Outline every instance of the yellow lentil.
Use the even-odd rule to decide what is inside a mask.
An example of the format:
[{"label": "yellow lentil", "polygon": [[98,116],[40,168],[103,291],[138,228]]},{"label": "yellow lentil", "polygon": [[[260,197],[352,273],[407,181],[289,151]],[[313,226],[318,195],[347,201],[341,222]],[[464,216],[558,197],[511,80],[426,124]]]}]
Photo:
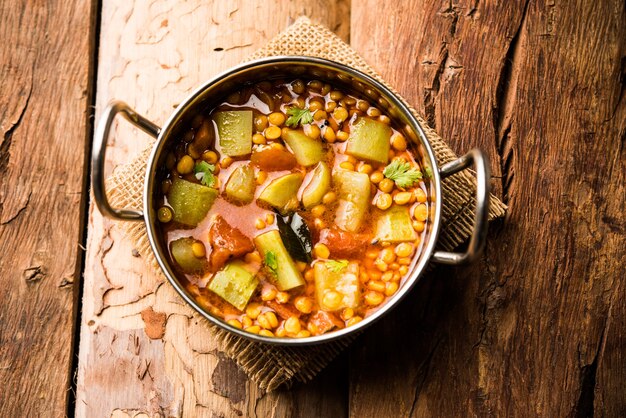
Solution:
[{"label": "yellow lentil", "polygon": [[205,257],[206,253],[205,245],[201,242],[197,241],[191,245],[191,249],[193,254],[196,258],[201,258]]},{"label": "yellow lentil", "polygon": [[321,133],[320,128],[316,125],[314,124],[304,125],[304,131],[305,135],[309,136],[310,138],[317,139],[319,138]]},{"label": "yellow lentil", "polygon": [[337,292],[332,290],[328,290],[324,295],[322,300],[324,307],[330,310],[334,310],[340,307],[342,299],[342,295]]},{"label": "yellow lentil", "polygon": [[245,329],[244,330],[250,333],[257,334],[261,331],[261,327],[258,325],[252,325],[248,327],[243,328]]},{"label": "yellow lentil", "polygon": [[259,170],[256,176],[256,183],[259,185],[263,184],[267,179],[268,176],[266,172],[261,170]]},{"label": "yellow lentil", "polygon": [[381,281],[369,281],[366,287],[370,290],[382,293],[383,292],[385,291],[385,283]]},{"label": "yellow lentil", "polygon": [[265,317],[268,321],[272,329],[277,327],[279,322],[277,317],[275,313],[271,311],[264,313],[264,315]]},{"label": "yellow lentil", "polygon": [[361,173],[368,174],[368,175],[372,173],[373,169],[371,165],[369,164],[364,164],[360,165],[357,171]]},{"label": "yellow lentil", "polygon": [[332,191],[328,191],[323,197],[322,202],[325,204],[329,204],[335,201],[337,196],[336,197],[336,193]]},{"label": "yellow lentil", "polygon": [[388,209],[391,205],[393,200],[390,194],[388,193],[381,193],[376,200],[376,205],[379,209],[384,210]]},{"label": "yellow lentil", "polygon": [[192,172],[194,167],[194,161],[192,157],[188,155],[183,155],[178,162],[177,167],[177,171],[181,174],[188,174]]},{"label": "yellow lentil", "polygon": [[321,106],[318,110],[317,109],[313,115],[314,120],[316,120],[317,121],[326,119],[328,117],[327,112],[321,109]]},{"label": "yellow lentil", "polygon": [[402,134],[398,133],[395,134],[391,136],[391,146],[397,151],[405,151],[407,147],[407,143],[406,140]]},{"label": "yellow lentil", "polygon": [[285,320],[284,327],[288,334],[296,334],[301,331],[301,326],[300,322],[298,318],[294,316],[292,316]]},{"label": "yellow lentil", "polygon": [[311,213],[314,217],[319,218],[325,213],[326,209],[327,208],[323,205],[316,205],[311,209]]},{"label": "yellow lentil", "polygon": [[228,322],[226,323],[236,328],[241,329],[242,327],[242,325],[240,321],[236,319],[231,319],[225,322]]},{"label": "yellow lentil", "polygon": [[301,312],[305,314],[307,314],[311,313],[313,307],[313,303],[311,299],[309,297],[303,296],[298,296],[294,301],[294,306]]},{"label": "yellow lentil", "polygon": [[399,244],[395,247],[395,252],[398,257],[408,257],[412,254],[413,250],[413,246],[409,243],[404,242]]},{"label": "yellow lentil", "polygon": [[417,188],[416,190],[415,188],[414,194],[418,202],[423,203],[427,201],[427,197],[426,194],[423,189],[419,188]]},{"label": "yellow lentil", "polygon": [[348,111],[343,107],[337,107],[333,112],[333,117],[336,121],[340,123],[347,119],[348,117]]},{"label": "yellow lentil", "polygon": [[340,163],[340,167],[345,170],[352,171],[354,171],[354,166],[351,162],[347,161],[343,161],[345,162]]},{"label": "yellow lentil", "polygon": [[343,309],[341,315],[341,317],[345,322],[354,316],[354,311],[353,309],[348,307]]},{"label": "yellow lentil", "polygon": [[352,326],[362,321],[363,318],[359,316],[354,316],[346,321],[346,326]]},{"label": "yellow lentil", "polygon": [[255,133],[252,137],[252,139],[253,143],[258,145],[265,144],[266,144],[266,140],[264,136],[263,135],[259,133]]},{"label": "yellow lentil", "polygon": [[399,287],[398,283],[393,281],[392,281],[385,283],[385,288],[384,292],[386,296],[391,296],[394,294],[395,294]]},{"label": "yellow lentil", "polygon": [[349,138],[349,134],[346,132],[341,130],[336,132],[336,137],[340,142],[344,142],[345,141]]},{"label": "yellow lentil", "polygon": [[290,298],[290,297],[289,293],[283,291],[279,291],[278,293],[277,291],[276,298],[275,296],[276,301],[283,304],[288,302]]},{"label": "yellow lentil", "polygon": [[365,303],[371,306],[376,306],[380,305],[383,301],[384,300],[384,296],[382,293],[370,290],[365,294],[364,299]]},{"label": "yellow lentil", "polygon": [[267,128],[268,124],[268,120],[267,116],[263,115],[259,115],[261,116],[256,117],[254,121],[255,128],[257,132],[262,132]]},{"label": "yellow lentil", "polygon": [[394,262],[396,258],[396,255],[391,247],[387,247],[382,250],[380,254],[380,259],[385,262],[385,263],[390,264]]},{"label": "yellow lentil", "polygon": [[370,176],[370,181],[375,184],[379,184],[384,178],[383,174],[379,171],[374,171]]},{"label": "yellow lentil", "polygon": [[266,329],[261,329],[258,333],[259,335],[268,337],[272,337],[275,335],[272,332]]},{"label": "yellow lentil", "polygon": [[412,193],[408,192],[398,192],[394,197],[394,202],[399,205],[404,205],[408,203],[409,203],[410,199],[411,199]]},{"label": "yellow lentil", "polygon": [[323,138],[328,142],[331,143],[335,142],[336,138],[336,136],[334,130],[329,126],[328,126],[324,128]]},{"label": "yellow lentil", "polygon": [[262,310],[262,305],[258,303],[250,303],[246,308],[246,315],[252,319],[257,319],[260,314]]},{"label": "yellow lentil", "polygon": [[220,163],[221,167],[225,169],[227,168],[232,164],[233,160],[232,158],[227,156],[222,159]]},{"label": "yellow lentil", "polygon": [[267,128],[266,127],[265,134],[266,139],[271,140],[275,140],[281,137],[282,132],[280,128],[276,126],[271,126]]},{"label": "yellow lentil", "polygon": [[378,185],[379,188],[382,192],[389,193],[393,190],[394,186],[394,182],[387,178],[383,178]]},{"label": "yellow lentil", "polygon": [[412,223],[413,229],[417,232],[421,232],[425,229],[425,225],[424,222],[418,221],[413,221]]},{"label": "yellow lentil", "polygon": [[383,260],[379,259],[378,259],[374,261],[375,266],[379,271],[384,272],[388,270],[388,265]]},{"label": "yellow lentil", "polygon": [[241,322],[243,327],[245,328],[250,326],[253,324],[253,320],[247,316],[245,314],[242,318]]},{"label": "yellow lentil", "polygon": [[207,151],[202,154],[202,159],[211,164],[213,164],[217,163],[218,159],[218,156],[216,152],[212,151]]},{"label": "yellow lentil", "polygon": [[279,126],[280,126],[284,123],[286,119],[284,114],[280,112],[272,112],[268,117],[269,122],[274,125]]},{"label": "yellow lentil", "polygon": [[326,259],[330,256],[330,252],[328,248],[325,244],[321,243],[319,243],[314,246],[314,250],[315,255],[317,258]]}]

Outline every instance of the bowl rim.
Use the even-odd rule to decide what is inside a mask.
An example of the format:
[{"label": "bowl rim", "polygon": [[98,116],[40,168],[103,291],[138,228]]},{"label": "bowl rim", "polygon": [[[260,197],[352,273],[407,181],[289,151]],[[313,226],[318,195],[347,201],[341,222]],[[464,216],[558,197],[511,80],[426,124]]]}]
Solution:
[{"label": "bowl rim", "polygon": [[[164,123],[154,144],[147,163],[145,175],[143,199],[144,219],[150,246],[161,269],[168,281],[182,298],[197,312],[212,323],[236,335],[256,342],[284,346],[301,346],[314,345],[341,339],[350,335],[355,336],[375,322],[401,302],[420,279],[432,256],[441,226],[442,195],[439,168],[434,152],[422,125],[410,110],[408,104],[389,88],[371,76],[344,64],[323,58],[297,55],[282,55],[253,60],[232,67],[201,84],[180,103]],[[430,221],[431,227],[427,243],[422,247],[421,254],[417,263],[413,263],[411,270],[396,294],[373,313],[354,325],[319,335],[301,338],[281,337],[267,337],[247,332],[242,329],[236,328],[205,311],[179,282],[169,264],[158,242],[155,227],[156,214],[151,206],[157,160],[166,143],[165,139],[170,135],[181,115],[185,113],[206,90],[242,72],[275,64],[285,65],[287,64],[322,67],[346,73],[365,84],[373,87],[405,117],[421,142],[430,161],[432,174],[431,181],[434,187],[435,200],[430,202],[430,206],[435,205],[435,212]]]}]

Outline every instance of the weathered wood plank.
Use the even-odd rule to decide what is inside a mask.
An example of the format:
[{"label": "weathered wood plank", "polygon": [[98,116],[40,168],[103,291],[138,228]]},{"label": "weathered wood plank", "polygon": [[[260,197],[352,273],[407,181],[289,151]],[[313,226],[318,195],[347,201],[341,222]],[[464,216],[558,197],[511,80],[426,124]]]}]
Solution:
[{"label": "weathered wood plank", "polygon": [[497,190],[511,207],[505,224],[493,228],[484,261],[468,268],[439,268],[418,285],[410,298],[384,322],[362,337],[351,353],[358,368],[351,367],[351,416],[591,416],[624,416],[626,405],[623,388],[626,380],[626,364],[623,357],[626,290],[620,280],[626,273],[623,263],[624,235],[626,107],[623,101],[626,36],[624,2],[462,2],[415,1],[401,7],[415,11],[411,22],[396,17],[400,11],[389,4],[388,13],[371,16],[372,1],[353,5],[351,35],[354,46],[421,111],[458,152],[478,145],[490,155]]},{"label": "weathered wood plank", "polygon": [[0,415],[9,417],[24,416],[61,416],[65,414],[71,382],[72,348],[76,297],[75,288],[80,272],[81,213],[85,178],[85,154],[88,132],[87,119],[90,89],[89,69],[93,46],[90,41],[92,14],[90,2],[68,1],[51,8],[26,2],[0,1],[0,189],[0,322],[0,381],[4,382],[0,395]]},{"label": "weathered wood plank", "polygon": [[[232,362],[216,352],[203,321],[191,317],[191,310],[178,304],[179,299],[171,287],[148,272],[141,259],[133,257],[131,245],[123,238],[113,222],[104,219],[93,206],[90,211],[80,348],[77,416],[128,416],[140,411],[167,416],[283,416],[283,411],[295,415],[337,416],[346,414],[347,373],[342,368],[332,368],[318,380],[321,384],[268,394],[263,393],[242,374]],[[159,123],[165,120],[174,106],[198,84],[241,61],[302,14],[336,29],[345,40],[349,34],[349,1],[334,2],[320,0],[298,4],[286,1],[242,2],[111,1],[103,3],[97,90],[97,115],[112,98],[125,100],[139,112]],[[121,122],[108,149],[108,170],[127,162],[148,144],[148,138]]]}]

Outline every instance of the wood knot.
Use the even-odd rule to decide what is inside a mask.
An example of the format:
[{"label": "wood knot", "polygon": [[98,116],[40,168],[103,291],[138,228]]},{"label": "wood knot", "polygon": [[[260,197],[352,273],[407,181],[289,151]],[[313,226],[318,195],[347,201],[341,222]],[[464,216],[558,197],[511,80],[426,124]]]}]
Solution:
[{"label": "wood knot", "polygon": [[27,268],[23,272],[23,278],[28,284],[32,284],[38,282],[47,276],[46,270],[41,266],[32,266]]}]

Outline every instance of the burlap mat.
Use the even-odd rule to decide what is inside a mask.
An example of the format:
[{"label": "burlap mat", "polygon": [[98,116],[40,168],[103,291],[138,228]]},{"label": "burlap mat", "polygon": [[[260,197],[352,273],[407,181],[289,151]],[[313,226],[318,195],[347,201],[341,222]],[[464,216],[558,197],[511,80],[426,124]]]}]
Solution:
[{"label": "burlap mat", "polygon": [[[210,323],[205,321],[218,342],[219,349],[238,364],[263,390],[272,390],[283,384],[288,384],[294,381],[309,381],[351,342],[351,338],[311,347],[278,347],[255,343],[233,335]],[[374,77],[385,84],[378,74],[350,47],[338,37],[323,26],[311,23],[308,18],[302,17],[249,58],[249,60],[276,55],[298,55],[322,57],[348,65]],[[469,172],[465,171],[443,181],[443,224],[437,245],[437,249],[452,250],[469,237],[473,223],[474,212],[475,180]],[[150,149],[143,152],[130,164],[118,170],[107,182],[107,190],[113,207],[141,207],[146,162]],[[148,264],[165,280],[150,248],[144,224],[140,222],[124,222],[120,225]],[[411,107],[424,128],[440,165],[458,158],[445,143]],[[489,219],[504,216],[505,207],[497,198],[492,196]]]}]

